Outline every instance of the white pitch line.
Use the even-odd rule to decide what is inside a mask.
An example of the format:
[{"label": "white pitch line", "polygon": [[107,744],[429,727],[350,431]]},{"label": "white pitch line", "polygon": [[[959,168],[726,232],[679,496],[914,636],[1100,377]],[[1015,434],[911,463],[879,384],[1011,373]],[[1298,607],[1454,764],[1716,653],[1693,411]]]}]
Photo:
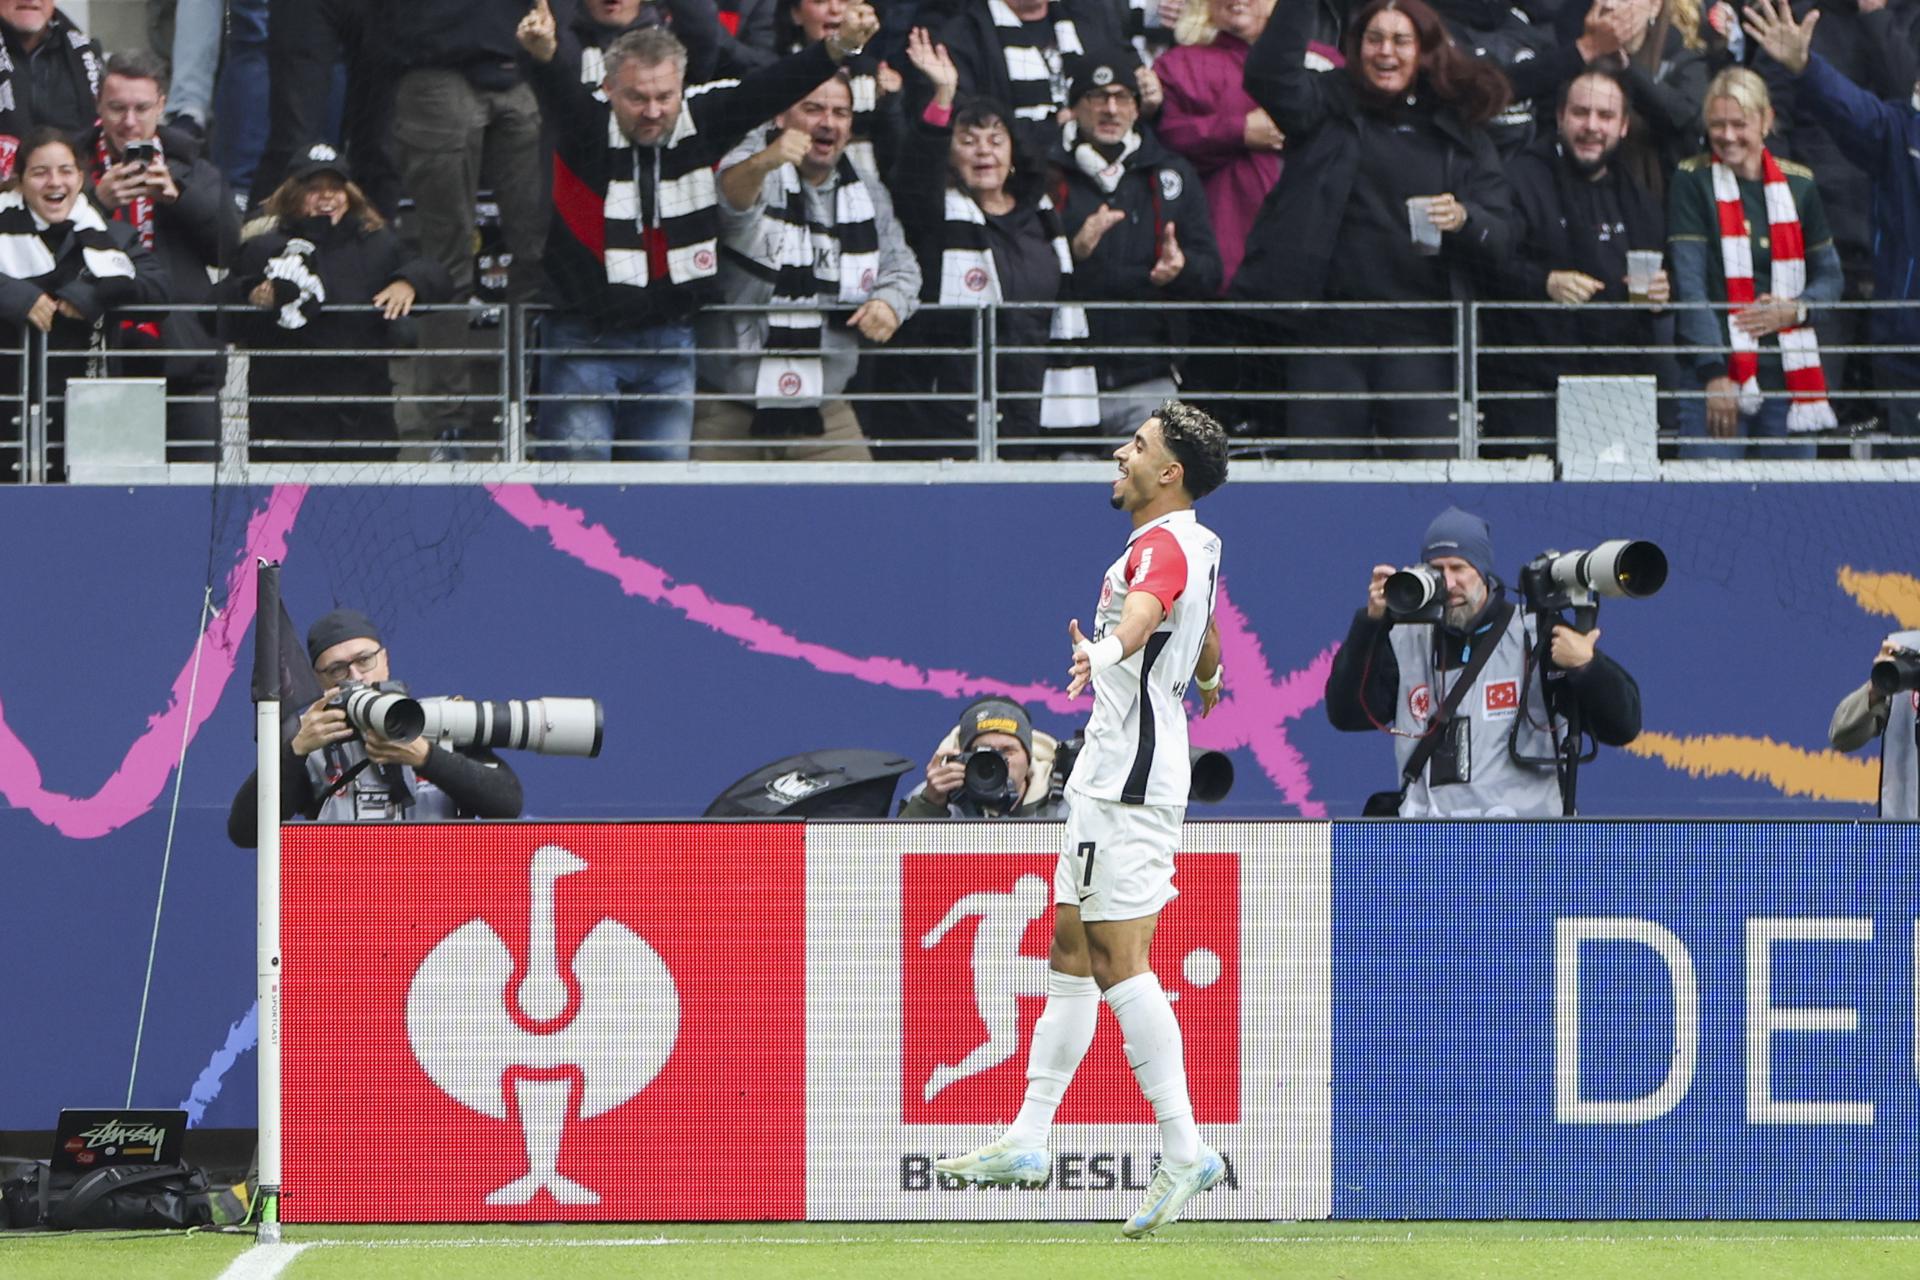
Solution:
[{"label": "white pitch line", "polygon": [[[888,1236],[679,1238],[661,1237],[555,1239],[477,1238],[410,1239],[318,1239],[301,1244],[364,1249],[585,1248],[900,1245],[990,1245],[997,1242],[987,1239]],[[1492,1236],[1474,1241],[1484,1246],[1506,1243],[1593,1244],[1731,1244],[1776,1245],[1797,1240],[1819,1243],[1920,1243],[1920,1234],[1884,1234],[1829,1235],[1559,1235],[1537,1234]],[[1436,1237],[1405,1233],[1388,1235],[1247,1236],[1206,1239],[1195,1243],[1308,1246],[1334,1244],[1434,1244],[1467,1239],[1459,1236]],[[1023,1245],[1076,1246],[1107,1243],[1133,1243],[1088,1236],[1019,1239],[1013,1242]],[[246,1280],[265,1280],[265,1276],[246,1273]],[[1177,1242],[1177,1235],[1160,1239],[1161,1244]],[[240,1272],[220,1280],[242,1280]]]},{"label": "white pitch line", "polygon": [[221,1273],[218,1280],[275,1280],[299,1254],[311,1247],[311,1243],[288,1243],[256,1244],[242,1253]]}]

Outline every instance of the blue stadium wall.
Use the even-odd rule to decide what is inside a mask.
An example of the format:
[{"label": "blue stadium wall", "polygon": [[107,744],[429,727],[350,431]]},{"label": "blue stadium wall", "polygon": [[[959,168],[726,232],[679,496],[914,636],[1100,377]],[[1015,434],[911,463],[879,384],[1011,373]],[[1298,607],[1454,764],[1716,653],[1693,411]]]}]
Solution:
[{"label": "blue stadium wall", "polygon": [[[1239,779],[1228,801],[1193,818],[1343,818],[1390,779],[1387,743],[1330,729],[1319,701],[1324,672],[1375,563],[1409,561],[1428,518],[1451,502],[1488,516],[1507,575],[1536,551],[1631,535],[1666,546],[1674,574],[1656,600],[1607,604],[1603,643],[1640,681],[1651,747],[1603,753],[1581,776],[1584,813],[1687,821],[1492,827],[1337,825],[1333,851],[1335,1213],[1364,1216],[1486,1213],[1915,1216],[1913,842],[1908,828],[1869,828],[1873,763],[1825,753],[1826,720],[1888,631],[1920,623],[1915,551],[1920,497],[1893,485],[1239,485],[1208,500],[1205,517],[1224,537],[1229,702],[1195,736],[1234,755]],[[1100,485],[956,486],[19,490],[0,503],[0,902],[11,979],[0,996],[0,1128],[48,1128],[59,1106],[120,1102],[185,1104],[199,1124],[248,1125],[253,1119],[252,858],[225,840],[226,807],[253,759],[246,673],[252,554],[284,559],[287,605],[302,626],[336,603],[366,606],[384,626],[397,674],[423,692],[495,697],[590,693],[607,704],[606,752],[596,761],[516,757],[532,815],[564,820],[695,816],[733,780],[775,757],[819,746],[872,746],[923,759],[969,697],[991,690],[1026,696],[1042,729],[1069,731],[1084,713],[1059,698],[1067,619],[1091,614],[1100,575],[1127,532]],[[1698,983],[1697,1059],[1686,1095],[1626,1148],[1620,1126],[1555,1120],[1555,919],[1651,918],[1689,947]],[[1599,1097],[1642,1097],[1664,1078],[1676,1040],[1667,962],[1653,946],[1596,940],[1584,948],[1583,1087]],[[1746,1110],[1749,921],[1779,916],[1870,919],[1872,940],[1775,943],[1778,1004],[1857,1008],[1854,1031],[1776,1033],[1774,1095],[1866,1103],[1872,1123],[1753,1123]],[[1475,1199],[1461,1168],[1509,1171],[1498,1204]],[[195,649],[207,583],[221,614]],[[162,878],[158,948],[147,958]]]}]

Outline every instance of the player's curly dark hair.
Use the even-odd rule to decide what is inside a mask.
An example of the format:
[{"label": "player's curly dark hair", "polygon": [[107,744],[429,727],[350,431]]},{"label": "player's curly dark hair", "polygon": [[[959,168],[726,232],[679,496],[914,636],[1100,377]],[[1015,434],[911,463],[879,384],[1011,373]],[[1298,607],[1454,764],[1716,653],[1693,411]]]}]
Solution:
[{"label": "player's curly dark hair", "polygon": [[1226,482],[1228,470],[1227,438],[1223,427],[1208,414],[1179,400],[1169,399],[1153,414],[1160,424],[1162,438],[1168,450],[1183,469],[1183,486],[1196,502]]}]

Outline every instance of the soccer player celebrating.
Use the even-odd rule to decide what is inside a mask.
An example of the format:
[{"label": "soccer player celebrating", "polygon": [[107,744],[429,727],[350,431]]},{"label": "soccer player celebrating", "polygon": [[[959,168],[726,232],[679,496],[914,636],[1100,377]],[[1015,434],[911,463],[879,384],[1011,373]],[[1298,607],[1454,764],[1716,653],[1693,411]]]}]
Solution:
[{"label": "soccer player celebrating", "polygon": [[1212,418],[1178,401],[1168,401],[1114,455],[1120,466],[1110,502],[1133,518],[1127,551],[1105,571],[1090,641],[1073,620],[1069,699],[1091,685],[1095,700],[1083,747],[1068,783],[1065,843],[1055,871],[1055,931],[1050,951],[1047,1005],[1034,1030],[1023,1107],[1005,1134],[973,1152],[937,1162],[939,1171],[976,1182],[1040,1185],[1052,1165],[1046,1145],[1052,1118],[1093,1036],[1102,996],[1119,1021],[1132,1073],[1159,1121],[1164,1154],[1139,1211],[1121,1228],[1128,1237],[1141,1237],[1176,1219],[1189,1199],[1224,1177],[1224,1160],[1201,1142],[1189,1101],[1179,1024],[1148,960],[1159,912],[1177,895],[1172,876],[1191,781],[1184,696],[1190,677],[1200,690],[1203,716],[1219,702],[1223,674],[1213,613],[1221,540],[1195,518],[1194,503],[1226,481],[1226,434]]}]

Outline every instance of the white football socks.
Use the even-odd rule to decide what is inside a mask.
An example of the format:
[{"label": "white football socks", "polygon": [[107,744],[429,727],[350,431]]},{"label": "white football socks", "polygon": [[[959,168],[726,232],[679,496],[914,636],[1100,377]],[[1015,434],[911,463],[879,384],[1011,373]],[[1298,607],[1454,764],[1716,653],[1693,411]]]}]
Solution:
[{"label": "white football socks", "polygon": [[1030,1049],[1027,1074],[1028,1085],[1022,1107],[1005,1136],[1017,1146],[1040,1147],[1046,1144],[1054,1115],[1094,1036],[1100,1002],[1099,988],[1091,977],[1079,977],[1049,970],[1047,1004],[1036,1024]]},{"label": "white football socks", "polygon": [[1200,1158],[1201,1140],[1193,1117],[1184,1070],[1182,1038],[1179,1025],[1155,973],[1148,971],[1114,985],[1104,995],[1120,1024],[1126,1055],[1142,1094],[1153,1107],[1161,1132],[1164,1161],[1184,1166]]}]

